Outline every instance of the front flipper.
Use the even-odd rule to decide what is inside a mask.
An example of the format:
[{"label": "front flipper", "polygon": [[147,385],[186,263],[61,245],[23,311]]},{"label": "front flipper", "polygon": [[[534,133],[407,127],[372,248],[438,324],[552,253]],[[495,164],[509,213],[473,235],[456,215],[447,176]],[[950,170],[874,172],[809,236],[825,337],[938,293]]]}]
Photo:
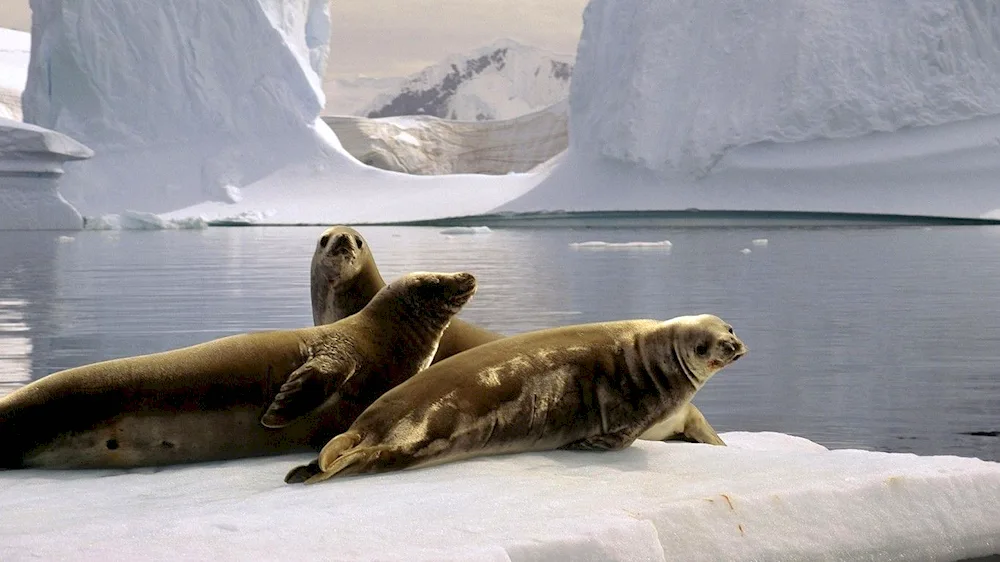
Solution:
[{"label": "front flipper", "polygon": [[333,358],[325,356],[312,358],[288,376],[288,380],[284,383],[261,419],[262,425],[269,428],[283,428],[295,420],[309,413],[332,397],[355,372],[356,364],[352,358]]},{"label": "front flipper", "polygon": [[725,446],[725,442],[721,438],[699,410],[691,404],[688,409],[682,433],[671,436],[663,440],[677,440],[695,443],[701,443],[719,446]]},{"label": "front flipper", "polygon": [[627,433],[622,432],[620,433],[606,434],[594,436],[576,441],[560,447],[560,449],[571,450],[598,451],[605,451],[620,450],[629,446],[637,438],[631,432]]}]

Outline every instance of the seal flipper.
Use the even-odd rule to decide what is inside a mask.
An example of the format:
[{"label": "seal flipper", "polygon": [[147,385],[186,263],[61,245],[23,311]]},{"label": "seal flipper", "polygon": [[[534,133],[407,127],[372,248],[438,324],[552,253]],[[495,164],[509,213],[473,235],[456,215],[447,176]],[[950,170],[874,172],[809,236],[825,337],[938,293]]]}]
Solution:
[{"label": "seal flipper", "polygon": [[282,428],[319,407],[338,391],[341,386],[354,374],[357,364],[351,357],[336,357],[318,356],[310,359],[290,375],[261,418],[260,423],[267,428]]},{"label": "seal flipper", "polygon": [[322,473],[322,470],[319,468],[318,459],[306,465],[299,466],[294,468],[287,473],[284,479],[285,483],[291,484],[304,483],[314,476]]},{"label": "seal flipper", "polygon": [[692,443],[701,443],[719,446],[727,446],[721,438],[700,411],[692,405],[688,408],[682,432],[668,437],[662,441],[682,441]]}]

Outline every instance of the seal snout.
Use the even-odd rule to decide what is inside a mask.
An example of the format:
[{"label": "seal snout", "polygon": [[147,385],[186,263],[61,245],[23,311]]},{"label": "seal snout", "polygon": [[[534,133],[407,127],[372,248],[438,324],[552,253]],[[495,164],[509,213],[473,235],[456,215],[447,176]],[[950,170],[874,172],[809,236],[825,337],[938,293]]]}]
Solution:
[{"label": "seal snout", "polygon": [[747,350],[746,346],[737,338],[734,337],[730,340],[726,340],[721,343],[722,347],[731,358],[731,362],[734,362],[746,354]]},{"label": "seal snout", "polygon": [[455,286],[455,297],[458,299],[468,299],[476,292],[477,284],[476,278],[472,274],[465,272],[459,272],[451,276]]},{"label": "seal snout", "polygon": [[326,237],[326,245],[321,239],[321,246],[325,246],[330,253],[339,254],[344,254],[352,252],[356,249],[360,249],[361,245],[360,238],[356,237],[344,232],[339,232]]}]

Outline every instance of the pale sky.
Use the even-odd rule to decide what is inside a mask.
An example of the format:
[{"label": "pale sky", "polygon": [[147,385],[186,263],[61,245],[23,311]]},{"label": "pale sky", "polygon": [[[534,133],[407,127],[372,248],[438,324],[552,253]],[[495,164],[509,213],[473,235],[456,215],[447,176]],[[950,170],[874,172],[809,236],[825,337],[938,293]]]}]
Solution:
[{"label": "pale sky", "polygon": [[[351,77],[361,74],[372,76],[403,76],[455,53],[466,53],[500,38],[507,38],[562,54],[574,55],[582,24],[582,12],[588,0],[331,0],[332,44],[328,76]],[[27,0],[0,0],[0,26],[30,31],[30,11]]]}]

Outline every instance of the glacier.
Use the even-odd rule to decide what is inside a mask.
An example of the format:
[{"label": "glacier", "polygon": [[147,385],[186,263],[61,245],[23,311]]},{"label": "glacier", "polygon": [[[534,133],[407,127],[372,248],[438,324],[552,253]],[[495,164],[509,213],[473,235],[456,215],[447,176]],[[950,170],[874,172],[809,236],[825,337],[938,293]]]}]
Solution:
[{"label": "glacier", "polygon": [[323,120],[334,132],[345,150],[361,162],[377,168],[411,174],[430,175],[455,174],[490,174],[494,175],[531,171],[562,153],[568,145],[567,104],[562,102],[543,109],[508,119],[484,121],[457,121],[422,115],[418,116],[371,118],[348,116],[324,116]]},{"label": "glacier", "polygon": [[0,473],[0,559],[61,559],[71,552],[77,559],[189,559],[460,560],[521,561],[562,559],[616,561],[683,560],[960,560],[1000,553],[1000,464],[974,459],[827,449],[813,442],[781,433],[722,433],[729,447],[685,443],[639,442],[619,453],[560,451],[492,457],[378,476],[366,476],[308,486],[283,484],[285,471],[311,457],[296,455],[152,469],[89,471],[24,470]]}]

